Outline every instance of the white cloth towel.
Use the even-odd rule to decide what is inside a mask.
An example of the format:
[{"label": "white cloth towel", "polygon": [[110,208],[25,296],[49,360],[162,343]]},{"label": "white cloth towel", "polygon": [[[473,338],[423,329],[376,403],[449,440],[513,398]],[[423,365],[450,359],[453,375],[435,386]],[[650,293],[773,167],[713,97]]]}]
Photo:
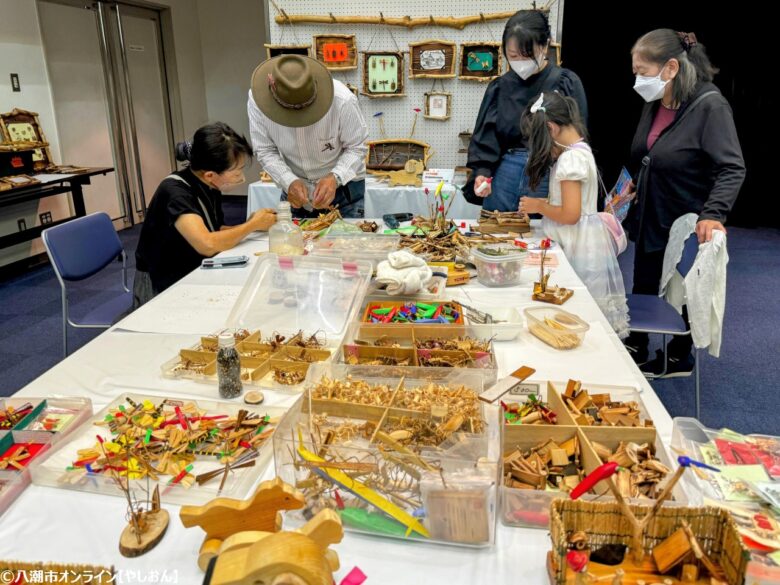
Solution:
[{"label": "white cloth towel", "polygon": [[408,294],[414,294],[425,289],[432,278],[432,270],[423,259],[405,250],[388,253],[388,259],[380,262],[377,266],[377,273],[376,280],[378,284],[385,286],[388,294],[394,296]]},{"label": "white cloth towel", "polygon": [[684,280],[676,268],[681,258],[685,242],[694,231],[698,218],[696,214],[688,214],[677,219],[672,227],[664,258],[664,264],[659,294],[680,313],[683,305],[687,305],[692,337],[694,345],[697,349],[709,348],[709,353],[714,357],[719,357],[722,338],[722,332],[725,304],[728,256],[726,242],[726,234],[718,230],[714,231],[711,241],[700,245],[694,264]]}]

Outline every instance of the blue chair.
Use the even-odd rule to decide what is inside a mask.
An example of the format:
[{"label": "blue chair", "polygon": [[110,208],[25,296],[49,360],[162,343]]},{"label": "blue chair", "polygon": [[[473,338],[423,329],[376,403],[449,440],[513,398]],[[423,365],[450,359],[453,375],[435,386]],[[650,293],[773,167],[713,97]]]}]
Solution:
[{"label": "blue chair", "polygon": [[[629,327],[632,332],[663,335],[664,359],[664,370],[660,375],[645,374],[648,379],[664,376],[668,368],[668,355],[667,348],[669,336],[677,336],[690,335],[691,333],[684,320],[674,307],[667,303],[664,299],[654,295],[630,294],[627,298],[630,322]],[[681,258],[676,268],[680,275],[685,278],[693,266],[698,252],[698,240],[695,232],[685,242]],[[696,419],[700,418],[700,376],[698,351],[694,346],[695,368],[695,405]]]},{"label": "blue chair", "polygon": [[[68,344],[67,331],[68,325],[77,328],[108,328],[117,317],[129,309],[132,303],[132,295],[127,286],[127,273],[126,256],[110,217],[105,213],[101,212],[88,215],[47,229],[42,232],[42,238],[53,268],[61,286],[62,296],[63,341],[64,356],[68,356]],[[118,257],[122,258],[122,275],[124,292],[112,300],[94,308],[78,323],[72,321],[69,316],[66,282],[80,281],[89,278],[102,270]]]}]

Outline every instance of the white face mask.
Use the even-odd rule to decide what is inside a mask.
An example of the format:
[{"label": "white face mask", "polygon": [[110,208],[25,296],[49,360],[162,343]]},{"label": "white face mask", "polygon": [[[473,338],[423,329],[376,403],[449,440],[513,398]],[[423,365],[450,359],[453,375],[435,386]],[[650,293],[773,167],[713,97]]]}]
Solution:
[{"label": "white face mask", "polygon": [[634,90],[647,102],[651,102],[659,99],[663,96],[668,80],[664,82],[661,78],[661,72],[657,76],[652,77],[637,75]]},{"label": "white face mask", "polygon": [[526,80],[537,72],[542,68],[540,64],[544,64],[545,55],[542,54],[535,59],[515,60],[510,60],[509,64],[512,70],[520,77],[524,80]]}]

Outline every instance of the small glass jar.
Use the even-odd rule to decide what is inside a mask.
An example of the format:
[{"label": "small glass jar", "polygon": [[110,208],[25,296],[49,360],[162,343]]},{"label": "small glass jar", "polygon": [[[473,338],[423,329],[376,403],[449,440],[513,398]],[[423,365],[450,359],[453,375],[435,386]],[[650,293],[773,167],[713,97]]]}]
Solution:
[{"label": "small glass jar", "polygon": [[281,201],[278,206],[277,211],[277,221],[269,230],[269,251],[280,256],[303,255],[304,251],[304,246],[303,233],[300,227],[293,223],[290,205],[288,201]]},{"label": "small glass jar", "polygon": [[231,399],[241,395],[243,388],[241,378],[241,368],[240,357],[235,347],[235,339],[233,333],[223,333],[219,335],[218,341],[219,347],[217,357],[217,373],[219,389],[219,393],[222,398]]}]

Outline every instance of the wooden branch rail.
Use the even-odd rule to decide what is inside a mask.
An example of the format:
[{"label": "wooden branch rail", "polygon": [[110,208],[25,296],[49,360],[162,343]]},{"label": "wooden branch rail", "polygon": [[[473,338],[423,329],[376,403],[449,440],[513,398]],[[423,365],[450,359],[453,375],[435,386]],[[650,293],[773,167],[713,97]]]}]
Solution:
[{"label": "wooden branch rail", "polygon": [[411,29],[422,26],[435,26],[452,28],[462,30],[467,26],[482,22],[509,19],[516,11],[508,11],[460,17],[436,17],[432,16],[415,18],[409,16],[399,17],[385,17],[381,14],[377,16],[336,16],[332,14],[326,15],[289,15],[281,9],[274,19],[278,25],[289,24],[374,24],[404,27]]}]

